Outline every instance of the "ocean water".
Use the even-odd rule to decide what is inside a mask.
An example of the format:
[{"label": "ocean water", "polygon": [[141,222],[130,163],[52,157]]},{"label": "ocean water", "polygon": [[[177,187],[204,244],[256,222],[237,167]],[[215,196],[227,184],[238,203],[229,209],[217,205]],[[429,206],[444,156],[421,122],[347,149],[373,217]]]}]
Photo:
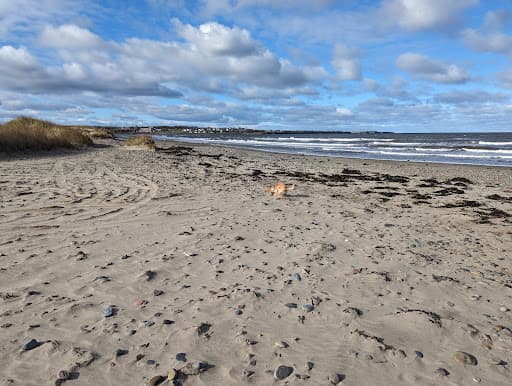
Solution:
[{"label": "ocean water", "polygon": [[178,136],[154,135],[154,139],[179,141],[254,149],[273,152],[338,157],[442,163],[484,165],[512,167],[512,133],[462,133],[408,134],[386,133],[332,133],[285,134],[281,133],[270,134],[246,135],[213,134]]}]

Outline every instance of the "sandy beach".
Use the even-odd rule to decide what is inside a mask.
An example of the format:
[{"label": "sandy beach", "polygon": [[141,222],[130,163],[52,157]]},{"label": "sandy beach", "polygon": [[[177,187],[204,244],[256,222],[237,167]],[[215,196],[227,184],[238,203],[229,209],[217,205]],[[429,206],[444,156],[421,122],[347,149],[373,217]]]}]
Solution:
[{"label": "sandy beach", "polygon": [[[113,141],[91,150],[0,157],[0,384],[5,385],[138,385],[151,384],[216,385],[510,385],[512,352],[512,170],[504,168],[358,160],[274,154],[228,148],[162,143],[156,152],[126,150]],[[280,180],[296,187],[279,200],[263,191]],[[175,381],[164,379],[173,368]]]}]

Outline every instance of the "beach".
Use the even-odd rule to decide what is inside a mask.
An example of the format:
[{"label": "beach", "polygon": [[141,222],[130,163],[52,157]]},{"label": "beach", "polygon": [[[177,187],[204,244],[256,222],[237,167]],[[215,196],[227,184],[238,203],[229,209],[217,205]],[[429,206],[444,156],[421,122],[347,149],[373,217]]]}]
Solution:
[{"label": "beach", "polygon": [[[157,152],[123,149],[118,142],[105,140],[92,150],[0,156],[0,381],[2,385],[139,385],[150,384],[217,385],[510,385],[512,345],[512,168],[383,161],[275,154],[242,149],[160,142]],[[280,180],[294,189],[277,199],[264,191]],[[159,379],[175,369],[174,381]]]}]

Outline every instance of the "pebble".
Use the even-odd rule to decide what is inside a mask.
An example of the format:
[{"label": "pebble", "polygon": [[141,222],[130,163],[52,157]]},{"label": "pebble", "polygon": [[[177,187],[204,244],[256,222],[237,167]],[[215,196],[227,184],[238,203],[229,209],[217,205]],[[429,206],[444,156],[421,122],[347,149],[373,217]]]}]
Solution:
[{"label": "pebble", "polygon": [[34,349],[42,344],[35,339],[32,339],[30,340],[22,346],[22,350],[25,351],[29,351],[33,349]]},{"label": "pebble", "polygon": [[293,275],[293,279],[297,281],[301,281],[302,280],[300,274],[296,273],[294,274]]},{"label": "pebble", "polygon": [[109,307],[104,308],[102,312],[103,316],[107,318],[113,316],[115,313],[115,308],[113,306],[109,306]]},{"label": "pebble", "polygon": [[331,384],[337,385],[342,382],[342,381],[344,377],[340,374],[336,373],[329,375],[328,379]]},{"label": "pebble", "polygon": [[159,296],[163,294],[164,292],[164,291],[156,289],[153,291],[153,295],[155,296]]},{"label": "pebble", "polygon": [[480,383],[481,382],[481,378],[476,377],[472,379],[474,380],[473,381],[476,383]]},{"label": "pebble", "polygon": [[460,351],[457,351],[454,356],[457,361],[466,365],[477,365],[478,362],[476,358],[472,355],[468,353]]},{"label": "pebble", "polygon": [[206,362],[198,361],[194,361],[196,362],[188,362],[184,367],[180,369],[180,372],[185,375],[197,375],[205,371],[209,368],[209,364]]},{"label": "pebble", "polygon": [[118,357],[128,354],[129,351],[125,349],[116,349],[114,352],[114,356],[117,357]]},{"label": "pebble", "polygon": [[164,319],[162,323],[165,325],[170,325],[176,323],[173,321],[168,319]]},{"label": "pebble", "polygon": [[506,307],[503,306],[499,308],[500,312],[506,312],[510,311],[510,309]]},{"label": "pebble", "polygon": [[277,367],[274,373],[274,378],[278,380],[282,380],[288,377],[289,376],[293,373],[293,368],[288,366],[281,365]]},{"label": "pebble", "polygon": [[423,353],[419,351],[415,351],[415,353],[416,357],[421,359],[422,358],[424,357]]},{"label": "pebble", "polygon": [[281,348],[285,348],[289,347],[289,344],[283,341],[280,341],[275,343],[275,347]]},{"label": "pebble", "polygon": [[144,276],[146,276],[146,280],[149,281],[153,280],[156,276],[158,274],[154,271],[148,270],[149,271],[145,271]]},{"label": "pebble", "polygon": [[241,309],[237,309],[236,311],[235,309],[235,314],[238,315],[238,316],[243,314],[243,311]]},{"label": "pebble", "polygon": [[475,301],[480,299],[481,297],[482,296],[478,294],[474,294],[472,295],[471,296],[472,300],[476,300]]},{"label": "pebble", "polygon": [[294,309],[298,307],[299,306],[295,303],[286,303],[285,305],[287,308]]},{"label": "pebble", "polygon": [[175,379],[177,375],[177,371],[174,369],[170,369],[168,373],[167,379],[170,381],[174,380]]},{"label": "pebble", "polygon": [[437,368],[435,372],[440,376],[444,377],[449,375],[450,374],[447,369],[441,368]]},{"label": "pebble", "polygon": [[314,363],[310,361],[309,361],[305,363],[305,367],[307,371],[309,371],[313,369],[314,365]]},{"label": "pebble", "polygon": [[69,379],[70,375],[70,373],[69,372],[65,370],[60,370],[58,374],[58,380],[65,380]]},{"label": "pebble", "polygon": [[165,377],[161,376],[162,375],[159,375],[152,377],[147,384],[147,386],[156,386],[160,384],[165,381]]},{"label": "pebble", "polygon": [[302,309],[306,311],[306,312],[310,312],[314,310],[315,307],[313,305],[309,304],[304,304],[302,307]]},{"label": "pebble", "polygon": [[181,353],[177,353],[175,358],[176,358],[177,361],[186,362],[186,353],[180,352]]}]

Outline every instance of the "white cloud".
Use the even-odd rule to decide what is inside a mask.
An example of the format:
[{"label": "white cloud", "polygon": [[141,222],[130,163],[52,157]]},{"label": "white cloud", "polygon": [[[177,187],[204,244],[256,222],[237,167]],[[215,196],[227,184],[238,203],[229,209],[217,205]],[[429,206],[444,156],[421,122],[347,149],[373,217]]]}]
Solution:
[{"label": "white cloud", "polygon": [[[40,38],[48,46],[55,49],[61,61],[46,67],[38,62],[27,49],[5,46],[0,48],[0,77],[5,89],[24,90],[37,93],[57,93],[83,91],[127,95],[151,95],[173,97],[182,95],[176,88],[236,95],[242,87],[273,90],[295,90],[299,95],[302,91],[311,96],[311,86],[318,85],[329,75],[321,66],[296,66],[286,59],[280,58],[251,37],[247,30],[235,27],[231,28],[217,23],[206,23],[196,27],[175,21],[175,25],[183,41],[168,41],[146,40],[132,38],[120,43],[105,41],[89,30],[70,24],[54,27],[47,27],[42,30]],[[281,97],[287,93],[280,93]]]},{"label": "white cloud", "polygon": [[466,43],[474,50],[481,52],[490,52],[507,54],[512,53],[512,36],[501,33],[487,34],[483,34],[480,32],[473,29],[467,29],[462,32],[462,36]]},{"label": "white cloud", "polygon": [[430,29],[441,26],[445,26],[453,23],[464,9],[478,5],[478,0],[385,0],[382,5],[381,11],[385,19],[391,24],[396,24],[405,29],[414,31],[419,30]]},{"label": "white cloud", "polygon": [[[69,18],[78,13],[82,6],[83,0],[0,0],[0,38],[4,37],[15,36],[19,37],[20,33],[37,31],[42,25],[51,21],[54,22],[65,18]],[[95,6],[88,1],[89,10]]]},{"label": "white cloud", "polygon": [[511,68],[497,74],[497,77],[500,82],[501,80],[501,83],[503,87],[512,89],[512,68]]},{"label": "white cloud", "polygon": [[440,103],[444,103],[456,105],[471,104],[497,103],[499,104],[510,101],[511,96],[503,93],[492,93],[479,89],[473,89],[471,90],[455,90],[445,93],[441,93],[434,96],[434,101]]},{"label": "white cloud", "polygon": [[336,114],[342,117],[351,117],[354,115],[352,111],[350,109],[343,107],[339,107],[337,108],[336,109]]},{"label": "white cloud", "polygon": [[336,72],[338,78],[342,80],[355,80],[360,79],[361,75],[361,70],[359,62],[357,58],[359,54],[357,50],[351,49],[343,44],[336,44],[334,50],[333,57],[331,63],[332,66]]},{"label": "white cloud", "polygon": [[464,83],[470,80],[470,75],[464,70],[453,64],[448,64],[444,62],[432,59],[420,54],[412,53],[404,53],[398,57],[396,64],[400,69],[409,73],[413,76],[421,79],[428,80],[439,83]]},{"label": "white cloud", "polygon": [[379,89],[380,87],[380,86],[379,82],[373,79],[369,78],[365,78],[362,83],[363,85],[363,89],[366,91],[375,91]]},{"label": "white cloud", "polygon": [[23,47],[17,48],[10,46],[2,46],[0,49],[0,67],[4,72],[4,74],[13,71],[29,71],[37,67],[37,62],[36,58],[29,53],[27,49]]},{"label": "white cloud", "polygon": [[40,41],[45,45],[49,47],[68,49],[81,49],[100,48],[104,43],[101,38],[88,30],[75,25],[67,24],[58,27],[46,26],[43,30],[40,36]]},{"label": "white cloud", "polygon": [[500,30],[504,29],[509,18],[509,11],[493,11],[486,13],[482,27],[479,29],[466,29],[462,31],[461,35],[466,44],[474,50],[480,52],[489,52],[505,54],[512,54],[512,36],[504,33]]},{"label": "white cloud", "polygon": [[253,55],[262,50],[261,46],[251,38],[249,31],[237,27],[229,28],[220,24],[213,22],[203,24],[196,28],[191,25],[182,23],[178,20],[174,18],[173,22],[179,34],[188,42],[193,45],[196,49],[205,54],[233,56],[238,57]]}]

